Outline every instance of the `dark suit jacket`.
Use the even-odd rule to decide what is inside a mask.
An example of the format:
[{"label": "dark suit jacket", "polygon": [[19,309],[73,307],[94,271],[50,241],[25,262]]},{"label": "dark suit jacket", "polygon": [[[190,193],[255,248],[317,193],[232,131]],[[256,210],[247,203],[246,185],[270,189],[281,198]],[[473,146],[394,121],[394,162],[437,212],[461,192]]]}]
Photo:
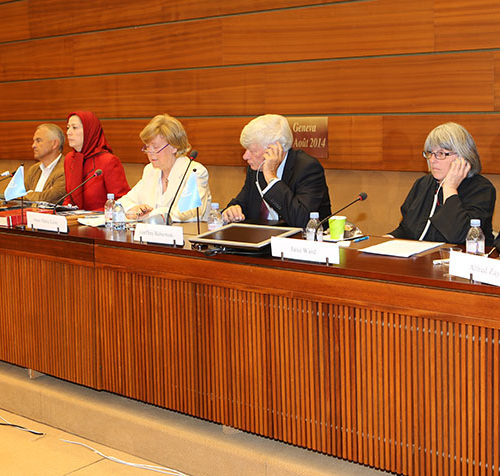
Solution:
[{"label": "dark suit jacket", "polygon": [[[55,203],[65,195],[66,191],[64,167],[64,156],[61,157],[49,176],[43,188],[43,192],[32,192],[26,195],[25,198],[32,201],[46,201],[51,203]],[[41,174],[40,164],[37,162],[28,169],[25,178],[25,186],[26,190],[35,190],[37,184]]]},{"label": "dark suit jacket", "polygon": [[[287,157],[282,179],[277,182],[263,195],[266,201],[279,215],[280,219],[290,226],[305,228],[311,211],[319,211],[321,220],[330,214],[330,200],[323,167],[318,160],[299,150],[290,149]],[[248,167],[245,183],[239,194],[227,206],[240,205],[246,218],[250,220],[259,220],[260,214],[262,199],[255,184],[257,172]],[[259,172],[259,181],[262,191],[267,185],[263,173]]]}]

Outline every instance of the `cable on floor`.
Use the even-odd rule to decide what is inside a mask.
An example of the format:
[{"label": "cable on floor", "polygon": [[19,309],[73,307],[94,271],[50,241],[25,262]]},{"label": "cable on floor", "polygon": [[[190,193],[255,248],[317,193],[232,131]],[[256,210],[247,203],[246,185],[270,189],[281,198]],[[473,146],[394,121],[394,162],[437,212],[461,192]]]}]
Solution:
[{"label": "cable on floor", "polygon": [[91,450],[100,456],[111,461],[140,469],[144,469],[156,472],[173,476],[189,476],[185,473],[183,473],[174,469],[164,467],[145,464],[141,464],[129,462],[124,461],[114,457],[105,455],[99,451],[83,443],[69,440],[62,439],[61,441],[71,444],[79,445]]},{"label": "cable on floor", "polygon": [[46,435],[42,432],[39,432],[10,422],[0,416],[0,419],[4,422],[0,422],[0,426],[8,426],[24,431],[37,435],[41,435],[39,436]]}]

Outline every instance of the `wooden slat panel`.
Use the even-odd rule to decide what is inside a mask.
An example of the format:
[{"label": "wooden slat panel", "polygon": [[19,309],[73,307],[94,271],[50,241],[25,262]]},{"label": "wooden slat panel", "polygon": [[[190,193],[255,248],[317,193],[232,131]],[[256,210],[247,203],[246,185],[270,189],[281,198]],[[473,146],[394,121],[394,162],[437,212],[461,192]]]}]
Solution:
[{"label": "wooden slat panel", "polygon": [[[336,2],[344,0],[274,0],[271,5],[267,0],[235,0],[215,2],[207,2],[203,0],[187,0],[168,2],[161,0],[150,0],[146,6],[133,0],[108,0],[104,6],[101,0],[89,0],[83,3],[72,4],[61,0],[21,0],[10,5],[0,5],[0,14],[3,18],[12,10],[11,18],[15,20],[8,30],[0,36],[0,41],[5,41],[22,38],[24,39],[66,34],[156,23],[179,21],[189,19],[257,11]],[[25,21],[20,21],[21,17],[29,20],[29,30]]]},{"label": "wooden slat panel", "polygon": [[[432,10],[432,0],[404,4],[407,8],[401,9],[399,0],[383,0],[382,3],[365,2],[281,11],[179,23],[118,30],[16,43],[2,46],[0,53],[4,81],[67,76],[98,75],[113,73],[258,63],[409,53],[433,51],[433,30],[427,27]],[[252,41],[248,42],[241,32],[251,32]],[[27,57],[37,58],[35,62],[25,61]],[[380,35],[381,30],[391,34]],[[163,43],[167,48],[158,48]]]},{"label": "wooden slat panel", "polygon": [[[98,382],[98,376],[93,277],[93,268],[87,265],[68,263],[63,260],[55,261],[1,252],[0,256],[2,300],[0,311],[0,359],[87,386],[96,387]],[[60,292],[63,285],[65,292]]]},{"label": "wooden slat panel", "polygon": [[[295,298],[255,289],[251,291],[206,284],[134,273],[129,282],[124,271],[101,268],[98,272],[98,291],[102,304],[110,300],[106,282],[114,283],[116,295],[130,296],[138,288],[142,300],[132,299],[128,310],[109,304],[101,309],[99,316],[106,331],[102,358],[105,388],[122,394],[124,382],[128,382],[127,395],[200,417],[391,471],[411,475],[444,474],[471,475],[480,468],[491,467],[494,453],[486,452],[481,445],[487,413],[494,417],[493,426],[498,424],[497,391],[486,393],[481,381],[498,368],[496,360],[485,357],[498,351],[498,341],[485,338],[486,333],[475,326],[441,322],[433,319],[395,314],[358,305],[329,304],[319,311],[317,300]],[[340,429],[342,444],[328,450],[318,437],[323,427],[334,435]],[[161,385],[178,389],[178,399],[160,403]],[[147,360],[146,355],[174,347],[173,360]],[[331,401],[341,402],[336,411],[324,413],[318,395],[328,395]],[[150,318],[154,314],[163,321],[164,332],[154,336]],[[273,416],[273,425],[267,428],[260,426],[259,411]],[[167,307],[159,300],[160,309],[148,307],[155,295],[165,295]],[[222,371],[232,384],[230,389],[211,376]],[[117,355],[127,355],[127,364],[119,367],[119,375],[114,375]],[[366,458],[366,439],[373,445],[375,457],[370,463]],[[319,371],[322,365],[332,366],[336,379],[326,378],[326,373]],[[328,329],[329,340],[318,339],[318,330]],[[155,376],[151,394],[145,393],[145,386]],[[450,443],[441,440],[452,429]],[[369,405],[363,404],[366,394],[370,394]],[[268,388],[265,394],[258,394],[262,387]],[[494,440],[488,443],[494,447],[499,443]],[[407,430],[400,434],[400,424]],[[406,459],[405,469],[400,465]]]}]

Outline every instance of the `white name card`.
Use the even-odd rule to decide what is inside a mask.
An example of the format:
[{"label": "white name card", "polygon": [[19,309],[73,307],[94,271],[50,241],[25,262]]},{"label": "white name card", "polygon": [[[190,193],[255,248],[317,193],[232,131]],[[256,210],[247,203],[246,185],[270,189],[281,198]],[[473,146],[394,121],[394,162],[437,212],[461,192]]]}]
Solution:
[{"label": "white name card", "polygon": [[141,241],[149,243],[171,244],[182,246],[184,245],[183,232],[183,228],[180,226],[171,226],[152,224],[138,223],[135,228],[134,239],[136,241]]},{"label": "white name card", "polygon": [[27,227],[39,230],[60,232],[61,233],[68,233],[68,224],[66,216],[61,216],[49,213],[41,213],[28,211],[26,212],[27,220]]},{"label": "white name card", "polygon": [[452,251],[450,254],[449,271],[450,275],[458,276],[463,278],[470,279],[471,274],[474,281],[500,286],[500,260],[488,258],[483,256],[457,252]]},{"label": "white name card", "polygon": [[297,260],[324,263],[328,262],[330,264],[339,264],[340,260],[339,253],[339,247],[336,243],[326,242],[320,242],[278,237],[271,237],[271,249],[273,257],[280,257]]}]

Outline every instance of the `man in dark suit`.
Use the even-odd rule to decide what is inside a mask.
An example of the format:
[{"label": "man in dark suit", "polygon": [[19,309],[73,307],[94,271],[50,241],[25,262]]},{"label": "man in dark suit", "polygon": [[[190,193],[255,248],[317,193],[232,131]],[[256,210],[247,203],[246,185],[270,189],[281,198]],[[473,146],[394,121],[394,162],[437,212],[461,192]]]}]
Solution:
[{"label": "man in dark suit", "polygon": [[318,160],[299,150],[291,149],[293,138],[288,122],[283,116],[267,114],[254,119],[244,127],[239,140],[246,151],[242,157],[249,163],[245,183],[241,191],[228,205],[222,214],[225,222],[234,222],[249,219],[253,221],[281,220],[290,226],[305,228],[311,212],[318,211],[321,220],[330,214],[330,200],[323,167]]}]

